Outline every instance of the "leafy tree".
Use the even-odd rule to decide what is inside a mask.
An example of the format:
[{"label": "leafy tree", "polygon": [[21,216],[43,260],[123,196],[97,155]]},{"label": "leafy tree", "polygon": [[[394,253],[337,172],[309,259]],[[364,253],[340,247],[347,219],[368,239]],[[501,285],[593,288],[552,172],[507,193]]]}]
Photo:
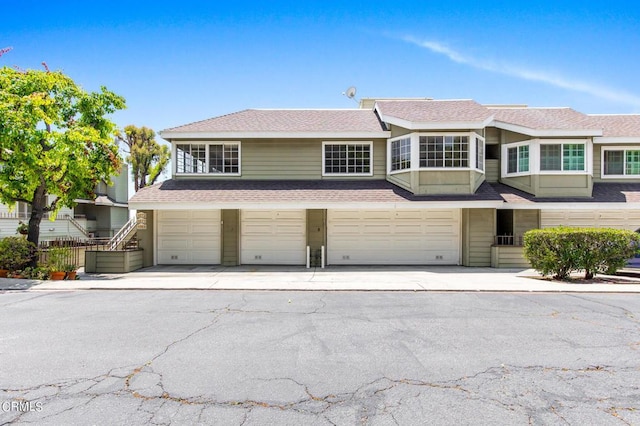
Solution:
[{"label": "leafy tree", "polygon": [[129,125],[124,128],[124,133],[120,132],[117,133],[117,139],[127,146],[129,155],[126,160],[129,165],[130,163],[134,182],[134,188],[136,192],[140,189],[154,184],[168,164],[170,157],[170,152],[168,146],[158,144],[155,140],[155,133],[152,129],[145,127],[137,127],[133,125]]},{"label": "leafy tree", "polygon": [[121,160],[118,154],[118,146],[114,138],[115,125],[105,116],[125,107],[125,100],[104,87],[98,92],[86,92],[61,71],[50,72],[45,63],[45,70],[16,70],[6,67],[0,68],[0,202],[12,206],[17,202],[25,202],[32,206],[27,239],[37,245],[39,240],[40,224],[45,212],[55,214],[62,206],[73,207],[76,199],[93,197],[97,182],[106,181],[121,168]]}]

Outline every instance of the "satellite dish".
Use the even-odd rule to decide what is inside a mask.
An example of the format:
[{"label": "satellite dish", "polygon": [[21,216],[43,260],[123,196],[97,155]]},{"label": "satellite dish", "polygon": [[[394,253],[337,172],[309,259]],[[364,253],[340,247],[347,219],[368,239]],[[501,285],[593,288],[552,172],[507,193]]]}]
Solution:
[{"label": "satellite dish", "polygon": [[346,90],[346,91],[342,93],[344,95],[350,99],[354,99],[354,98],[356,94],[356,89],[353,85]]}]

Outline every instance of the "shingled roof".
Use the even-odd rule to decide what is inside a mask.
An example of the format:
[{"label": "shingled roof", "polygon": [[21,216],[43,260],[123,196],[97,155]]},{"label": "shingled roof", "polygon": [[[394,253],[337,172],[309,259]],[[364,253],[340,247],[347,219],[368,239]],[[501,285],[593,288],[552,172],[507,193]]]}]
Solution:
[{"label": "shingled roof", "polygon": [[233,180],[199,179],[197,180],[169,180],[140,190],[129,201],[131,208],[144,208],[145,204],[159,203],[184,206],[190,203],[208,204],[213,208],[255,203],[274,205],[278,204],[299,205],[301,209],[311,204],[357,204],[368,205],[384,203],[395,208],[401,208],[415,202],[447,203],[471,201],[480,202],[484,201],[515,204],[555,203],[559,205],[570,203],[640,203],[640,183],[594,183],[592,197],[537,197],[500,183],[483,183],[473,195],[415,195],[385,180]]},{"label": "shingled roof", "polygon": [[603,137],[640,137],[640,114],[630,114],[624,115],[590,115],[588,116],[591,122],[595,125],[603,129]]},{"label": "shingled roof", "polygon": [[504,184],[498,183],[491,183],[492,188],[506,203],[517,204],[552,203],[564,204],[571,203],[640,203],[640,183],[621,183],[595,182],[593,185],[592,197],[537,197]]},{"label": "shingled roof", "polygon": [[451,123],[460,122],[464,123],[473,122],[484,122],[490,119],[493,113],[490,110],[478,103],[472,100],[409,100],[383,100],[377,101],[375,105],[376,109],[380,114],[382,119],[392,121],[394,118],[413,123]]},{"label": "shingled roof", "polygon": [[371,110],[363,109],[336,109],[332,110],[316,109],[263,109],[248,109],[242,111],[167,129],[161,132],[162,136],[181,133],[230,133],[237,132],[266,134],[271,132],[282,133],[301,133],[328,132],[344,133],[353,132],[381,132],[385,130],[375,113]]},{"label": "shingled roof", "polygon": [[213,209],[218,204],[267,203],[349,203],[406,203],[420,201],[442,202],[461,201],[500,201],[501,199],[489,185],[485,183],[472,195],[441,195],[421,196],[415,195],[385,180],[231,180],[202,179],[198,180],[169,180],[140,190],[130,199],[130,205],[149,203],[174,203],[178,205],[186,203],[210,203]]},{"label": "shingled roof", "polygon": [[488,109],[492,111],[496,122],[504,123],[539,131],[551,131],[555,130],[574,131],[582,131],[586,134],[593,134],[595,130],[597,135],[602,129],[602,127],[589,116],[569,108],[542,108],[520,107],[493,107],[489,106]]}]

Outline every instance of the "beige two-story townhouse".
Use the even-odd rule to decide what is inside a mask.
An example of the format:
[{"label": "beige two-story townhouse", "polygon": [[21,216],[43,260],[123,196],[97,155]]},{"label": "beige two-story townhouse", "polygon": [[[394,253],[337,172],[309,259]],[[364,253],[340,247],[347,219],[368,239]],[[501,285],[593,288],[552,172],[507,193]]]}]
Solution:
[{"label": "beige two-story townhouse", "polygon": [[160,264],[238,264],[416,265],[525,266],[521,256],[521,237],[527,230],[558,225],[603,226],[640,230],[640,115],[586,115],[568,108],[531,108],[523,105],[489,106],[468,100],[396,99],[363,99],[358,109],[248,110],[164,130],[160,135],[172,144],[172,179],[139,191],[129,202],[145,221],[137,233],[145,252],[145,266]]}]

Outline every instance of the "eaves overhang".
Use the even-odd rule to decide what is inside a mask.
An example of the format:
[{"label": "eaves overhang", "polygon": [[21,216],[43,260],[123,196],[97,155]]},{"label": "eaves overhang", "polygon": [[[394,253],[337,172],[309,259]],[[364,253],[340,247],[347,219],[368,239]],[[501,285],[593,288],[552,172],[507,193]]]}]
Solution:
[{"label": "eaves overhang", "polygon": [[391,132],[382,130],[373,132],[369,131],[339,132],[324,131],[296,132],[272,132],[264,131],[254,132],[250,131],[234,132],[186,132],[164,131],[159,133],[162,138],[170,142],[174,140],[193,140],[224,139],[359,139],[390,138]]},{"label": "eaves overhang", "polygon": [[498,209],[531,210],[635,210],[640,209],[640,203],[634,202],[628,202],[624,203],[620,202],[594,202],[584,201],[582,202],[521,202],[506,202]]},{"label": "eaves overhang", "polygon": [[598,144],[628,144],[633,143],[635,144],[640,143],[640,137],[595,137],[593,141]]},{"label": "eaves overhang", "polygon": [[534,137],[593,137],[602,136],[603,132],[601,129],[535,129],[524,126],[504,122],[497,120],[493,120],[490,124],[494,127]]},{"label": "eaves overhang", "polygon": [[457,121],[427,122],[415,122],[392,116],[382,114],[378,111],[379,116],[381,121],[385,123],[395,125],[410,130],[458,130],[481,129],[493,122],[494,118],[493,115],[484,120],[478,121]]},{"label": "eaves overhang", "polygon": [[129,201],[129,208],[139,210],[181,210],[244,209],[269,210],[280,209],[284,210],[303,209],[369,209],[381,210],[394,209],[440,209],[463,208],[498,208],[505,203],[500,200],[464,200],[462,201],[419,201],[397,202],[333,202],[294,201],[288,202],[206,202],[175,202]]}]

